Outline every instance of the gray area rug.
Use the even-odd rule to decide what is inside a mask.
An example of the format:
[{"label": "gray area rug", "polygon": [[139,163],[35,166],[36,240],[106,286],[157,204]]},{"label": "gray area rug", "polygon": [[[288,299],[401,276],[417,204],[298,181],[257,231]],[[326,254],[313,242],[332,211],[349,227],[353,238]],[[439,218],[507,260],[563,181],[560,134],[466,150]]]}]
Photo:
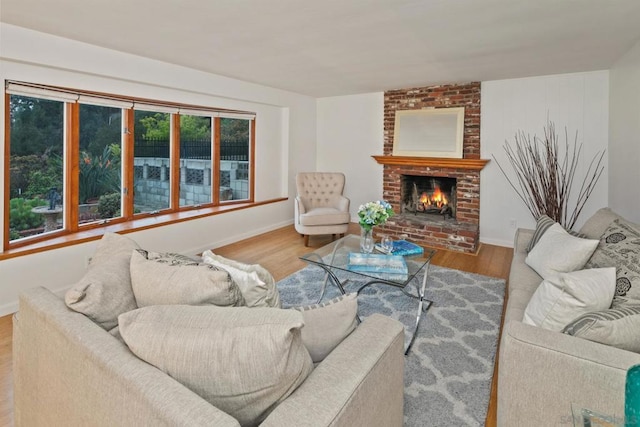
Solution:
[{"label": "gray area rug", "polygon": [[[484,426],[488,404],[504,296],[505,280],[434,266],[430,266],[425,297],[435,303],[422,317],[417,337],[405,361],[405,426]],[[418,301],[405,295],[400,288],[382,285],[371,285],[358,296],[359,314],[362,319],[373,313],[380,313],[402,321],[407,332],[413,330]],[[316,266],[308,266],[277,283],[284,307],[314,304],[320,296],[321,284],[324,280],[324,271]],[[348,292],[355,292],[364,282],[361,277],[347,272],[342,272],[337,275],[342,279],[351,279],[344,288]],[[340,294],[338,289],[329,282],[323,302]],[[405,342],[408,343],[409,333],[405,332]]]}]

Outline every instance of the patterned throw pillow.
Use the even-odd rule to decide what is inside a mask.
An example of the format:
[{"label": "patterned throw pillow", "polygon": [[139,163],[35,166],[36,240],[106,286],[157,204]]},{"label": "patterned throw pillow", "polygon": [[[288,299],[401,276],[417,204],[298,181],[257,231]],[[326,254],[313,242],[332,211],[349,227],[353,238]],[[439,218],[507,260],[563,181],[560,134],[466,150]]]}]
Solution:
[{"label": "patterned throw pillow", "polygon": [[567,334],[630,351],[640,353],[640,306],[630,306],[587,313],[579,317],[574,320],[564,328],[563,332]]},{"label": "patterned throw pillow", "polygon": [[195,266],[199,264],[199,261],[186,255],[174,253],[160,253],[139,249],[138,252],[144,256],[149,260],[152,260],[161,263],[171,265],[186,265]]},{"label": "patterned throw pillow", "polygon": [[[550,227],[556,223],[553,219],[546,215],[541,215],[537,220],[536,224],[536,228],[532,237],[526,249],[529,253],[538,242],[542,236]],[[568,230],[564,229],[570,234],[577,237],[585,238],[586,236],[572,230]]]},{"label": "patterned throw pillow", "polygon": [[584,268],[616,267],[616,294],[613,300],[612,308],[628,305],[640,305],[640,232],[633,227],[625,220],[617,219],[611,223],[603,235],[595,252],[586,264]]}]

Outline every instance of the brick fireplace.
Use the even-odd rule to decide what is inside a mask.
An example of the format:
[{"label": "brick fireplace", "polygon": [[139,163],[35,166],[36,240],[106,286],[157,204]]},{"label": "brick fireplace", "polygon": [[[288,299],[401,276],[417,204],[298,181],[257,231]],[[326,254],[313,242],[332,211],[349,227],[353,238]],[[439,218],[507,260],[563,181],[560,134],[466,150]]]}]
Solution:
[{"label": "brick fireplace", "polygon": [[[480,172],[488,160],[480,159],[480,82],[459,85],[447,85],[389,91],[385,92],[384,115],[384,155],[374,157],[383,167],[383,196],[393,207],[396,214],[383,226],[375,230],[378,234],[386,233],[396,238],[406,234],[410,240],[424,246],[474,253],[479,249],[480,187]],[[463,145],[463,158],[406,157],[392,155],[395,117],[396,110],[450,107],[465,107]],[[423,193],[430,194],[435,192],[434,186],[447,197],[447,210],[433,200],[427,205],[420,204],[415,208],[415,192],[419,199]]]}]

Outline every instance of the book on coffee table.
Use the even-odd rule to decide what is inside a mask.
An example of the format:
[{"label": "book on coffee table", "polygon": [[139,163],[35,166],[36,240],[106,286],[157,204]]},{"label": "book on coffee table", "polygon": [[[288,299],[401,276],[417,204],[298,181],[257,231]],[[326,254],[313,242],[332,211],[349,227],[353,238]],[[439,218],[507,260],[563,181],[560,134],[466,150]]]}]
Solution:
[{"label": "book on coffee table", "polygon": [[359,253],[351,252],[349,256],[347,268],[351,271],[366,273],[373,273],[383,279],[390,280],[405,281],[408,277],[408,268],[405,260],[402,256],[394,255],[372,254]]},{"label": "book on coffee table", "polygon": [[[420,255],[424,253],[424,249],[420,246],[416,244],[409,242],[405,240],[393,240],[393,248],[391,252],[392,255],[407,256],[416,255]],[[379,252],[385,253],[385,250],[378,244],[376,244],[375,247]]]}]

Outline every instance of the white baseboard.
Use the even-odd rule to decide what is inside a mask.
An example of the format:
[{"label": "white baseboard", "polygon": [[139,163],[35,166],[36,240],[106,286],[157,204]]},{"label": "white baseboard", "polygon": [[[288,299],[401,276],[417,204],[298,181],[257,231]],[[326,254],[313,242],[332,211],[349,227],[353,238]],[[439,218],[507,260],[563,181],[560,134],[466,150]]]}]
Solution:
[{"label": "white baseboard", "polygon": [[509,248],[513,248],[513,243],[515,243],[511,240],[506,240],[486,238],[480,238],[480,242],[497,246],[505,247]]},{"label": "white baseboard", "polygon": [[7,303],[0,306],[0,317],[3,316],[9,315],[18,311],[18,301],[14,301],[14,302]]},{"label": "white baseboard", "polygon": [[210,249],[213,249],[227,245],[271,231],[293,224],[293,219],[284,221],[257,229],[244,233],[235,235],[229,238],[211,242],[204,246],[194,248],[184,251],[185,254],[190,255],[196,255]]}]

